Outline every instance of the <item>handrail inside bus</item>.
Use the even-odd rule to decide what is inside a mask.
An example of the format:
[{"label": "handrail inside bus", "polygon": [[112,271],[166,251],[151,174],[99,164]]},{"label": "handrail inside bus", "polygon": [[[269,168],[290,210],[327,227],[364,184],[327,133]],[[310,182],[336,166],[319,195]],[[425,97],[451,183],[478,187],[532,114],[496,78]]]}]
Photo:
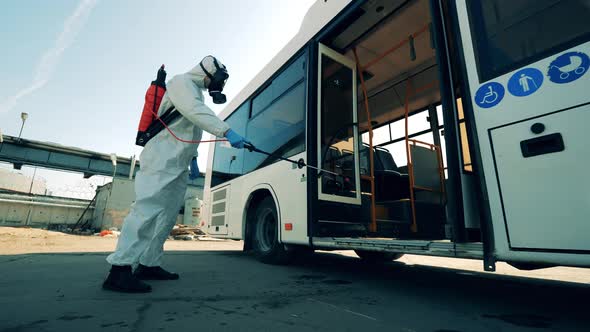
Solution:
[{"label": "handrail inside bus", "polygon": [[371,221],[369,227],[369,232],[376,232],[377,230],[376,218],[375,189],[374,164],[373,138],[373,134],[371,114],[369,108],[368,99],[368,95],[365,82],[363,75],[364,69],[360,64],[360,63],[356,48],[354,48],[353,51],[355,58],[357,69],[360,73],[359,77],[360,77],[363,94],[365,109],[367,116],[368,125],[369,133],[369,163],[370,173],[371,195]]},{"label": "handrail inside bus", "polygon": [[[414,59],[415,55],[413,48],[414,39],[429,30],[432,31],[432,22],[429,22],[420,29],[413,33],[405,39],[378,55],[372,60],[363,65],[360,62],[356,47],[353,48],[354,57],[361,82],[361,86],[363,94],[365,110],[367,115],[369,138],[369,151],[371,194],[371,222],[369,226],[369,232],[377,232],[376,218],[375,195],[374,161],[373,146],[373,128],[370,109],[369,109],[367,88],[362,73],[367,69],[382,60],[388,55],[396,51],[409,42],[412,48],[410,56]],[[409,105],[410,97],[435,87],[439,81],[435,80],[423,86],[411,90],[411,78],[407,78],[406,83],[405,108],[404,118],[405,120],[405,137],[410,193],[410,198],[412,217],[411,231],[415,234],[418,230],[416,218],[416,211],[414,189],[416,188],[414,175],[413,164],[411,160],[410,143],[417,144],[424,144],[433,148],[437,155],[439,174],[441,185],[441,205],[445,198],[444,183],[444,167],[442,161],[442,155],[440,147],[435,145],[410,139],[409,134],[408,122],[409,118]]]},{"label": "handrail inside bus", "polygon": [[414,39],[430,29],[431,25],[431,21],[417,31],[411,34],[408,38],[403,40],[389,49],[385,51],[369,62],[365,64],[360,66],[363,70],[367,69],[380,61],[388,55],[394,52],[403,46],[407,43],[409,43],[411,39]]},{"label": "handrail inside bus", "polygon": [[442,153],[440,147],[436,145],[409,138],[409,104],[410,96],[413,96],[421,92],[434,88],[438,82],[438,79],[424,85],[413,89],[411,88],[412,84],[409,78],[406,84],[405,109],[405,131],[406,151],[408,171],[410,196],[410,201],[412,213],[412,220],[411,231],[415,233],[418,232],[418,227],[416,217],[415,195],[414,191],[417,187],[415,184],[414,167],[410,151],[410,143],[414,145],[425,145],[430,149],[434,149],[437,156],[437,160],[441,190],[441,195],[440,202],[442,205],[445,199],[444,182],[444,171],[442,161]]}]

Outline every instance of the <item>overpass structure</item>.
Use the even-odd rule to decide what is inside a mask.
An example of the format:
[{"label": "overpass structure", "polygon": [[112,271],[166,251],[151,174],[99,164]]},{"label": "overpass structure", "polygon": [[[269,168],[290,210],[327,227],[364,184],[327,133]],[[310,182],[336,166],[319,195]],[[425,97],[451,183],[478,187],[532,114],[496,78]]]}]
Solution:
[{"label": "overpass structure", "polygon": [[[83,174],[85,179],[94,175],[98,175],[120,177],[134,177],[136,173],[140,168],[140,163],[134,159],[116,156],[116,167],[111,159],[111,155],[83,149],[61,145],[55,143],[30,140],[19,138],[12,136],[4,135],[0,137],[0,161],[12,163],[15,169],[21,169],[23,165],[78,172]],[[203,188],[204,184],[204,176],[201,176],[195,180],[189,181],[189,185],[197,187]]]},{"label": "overpass structure", "polygon": [[135,162],[130,158],[116,157],[116,166],[114,166],[110,154],[105,154],[73,147],[65,146],[54,143],[22,139],[16,137],[4,135],[2,143],[0,143],[0,161],[8,162],[13,164],[15,169],[20,169],[24,165],[79,172],[84,174],[84,178],[88,178],[94,175],[98,175],[122,177],[129,177],[133,165],[133,177],[139,168],[139,162]]}]

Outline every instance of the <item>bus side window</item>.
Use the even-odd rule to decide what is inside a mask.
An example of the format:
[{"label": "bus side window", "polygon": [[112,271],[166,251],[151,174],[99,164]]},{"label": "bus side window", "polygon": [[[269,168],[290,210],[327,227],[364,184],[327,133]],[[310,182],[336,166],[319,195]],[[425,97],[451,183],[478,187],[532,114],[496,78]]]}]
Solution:
[{"label": "bus side window", "polygon": [[290,65],[281,73],[256,96],[252,99],[252,110],[251,118],[255,117],[262,112],[271,104],[280,97],[293,86],[305,77],[305,57],[301,56]]},{"label": "bus side window", "polygon": [[[225,142],[216,142],[215,146],[212,177],[211,182],[211,187],[214,187],[243,174],[244,150],[242,149],[234,149]],[[250,102],[246,101],[243,105],[239,107],[236,111],[227,118],[225,122],[229,124],[232,129],[241,134],[245,134],[246,130],[246,124],[249,116]]]},{"label": "bus side window", "polygon": [[[289,157],[305,150],[305,84],[302,81],[273,103],[266,109],[248,122],[246,136],[253,145],[265,151],[285,157]],[[277,159],[261,154],[247,153],[244,160],[244,174],[272,163]]]},{"label": "bus side window", "polygon": [[[305,106],[306,102],[305,87],[305,53],[294,61],[269,84],[266,88],[253,98],[251,115],[246,128],[246,136],[254,145],[262,150],[286,157],[305,151]],[[246,153],[244,161],[244,174],[275,162],[276,159],[262,154]]]}]

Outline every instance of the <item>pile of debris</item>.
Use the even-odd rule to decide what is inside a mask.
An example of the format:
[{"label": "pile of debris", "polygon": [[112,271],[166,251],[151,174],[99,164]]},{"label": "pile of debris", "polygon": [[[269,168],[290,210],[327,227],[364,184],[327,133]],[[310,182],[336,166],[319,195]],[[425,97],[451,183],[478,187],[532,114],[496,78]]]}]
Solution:
[{"label": "pile of debris", "polygon": [[96,236],[111,238],[117,238],[119,237],[121,232],[115,227],[112,227],[107,230],[102,230],[101,232],[93,234]]},{"label": "pile of debris", "polygon": [[188,225],[176,224],[170,234],[171,237],[175,240],[185,240],[189,241],[191,240],[198,239],[198,236],[206,235],[200,228],[187,226]]},{"label": "pile of debris", "polygon": [[[170,233],[169,239],[190,241],[191,240],[205,240],[210,239],[206,236],[207,234],[197,227],[189,226],[180,224],[176,224]],[[100,232],[90,229],[83,230],[79,229],[74,229],[63,227],[63,229],[60,228],[59,231],[60,231],[76,235],[92,235],[101,237],[112,238],[118,238],[121,233],[117,227],[112,227],[108,229],[102,230]]]},{"label": "pile of debris", "polygon": [[48,224],[45,229],[51,231],[61,232],[75,235],[90,236],[94,234],[95,230],[89,228],[87,229],[76,228],[75,230],[72,226],[73,225],[61,224]]},{"label": "pile of debris", "polygon": [[81,230],[77,229],[75,230],[67,229],[69,230],[65,232],[68,233],[75,235],[88,236],[94,235],[93,234],[96,232],[92,229]]}]

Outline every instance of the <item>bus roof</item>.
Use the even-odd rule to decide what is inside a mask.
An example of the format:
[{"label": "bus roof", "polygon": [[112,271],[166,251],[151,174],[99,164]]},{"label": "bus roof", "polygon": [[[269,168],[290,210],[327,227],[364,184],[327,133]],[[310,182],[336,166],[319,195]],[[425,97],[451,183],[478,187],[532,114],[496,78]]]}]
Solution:
[{"label": "bus roof", "polygon": [[225,119],[235,110],[261,86],[268,80],[294,55],[341,11],[350,3],[355,0],[317,0],[310,8],[304,17],[300,28],[296,36],[286,45],[277,54],[229,103],[220,114],[221,119]]}]

